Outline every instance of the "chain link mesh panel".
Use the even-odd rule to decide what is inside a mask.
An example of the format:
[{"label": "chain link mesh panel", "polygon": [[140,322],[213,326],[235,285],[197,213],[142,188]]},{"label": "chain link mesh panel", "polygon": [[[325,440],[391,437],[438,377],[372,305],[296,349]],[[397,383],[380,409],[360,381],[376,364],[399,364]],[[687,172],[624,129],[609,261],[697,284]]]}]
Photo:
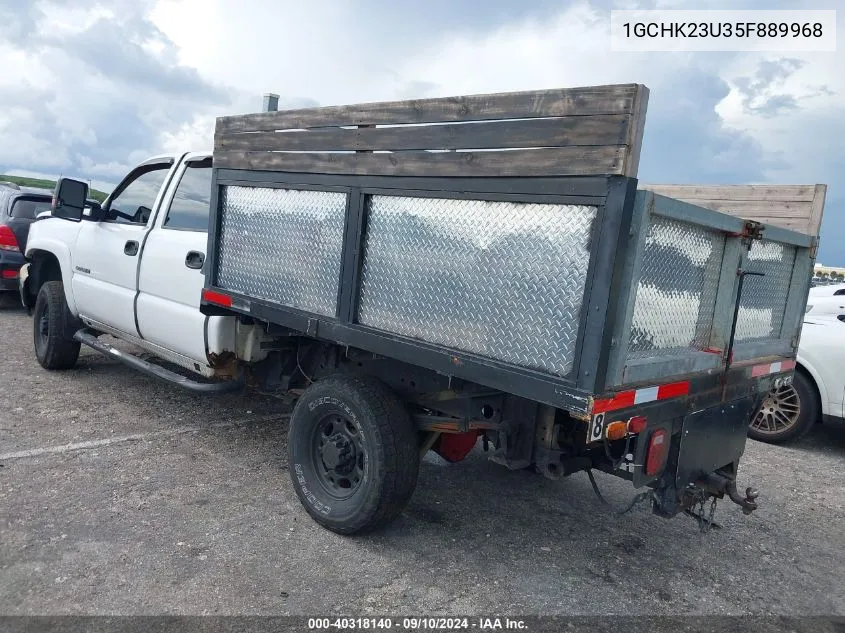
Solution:
[{"label": "chain link mesh panel", "polygon": [[748,271],[763,272],[764,276],[747,276],[744,281],[735,337],[737,342],[780,338],[796,254],[796,247],[765,240],[754,241],[748,255]]},{"label": "chain link mesh panel", "polygon": [[629,347],[629,358],[654,357],[707,347],[713,322],[716,297],[721,270],[725,241],[721,234],[689,223],[652,215],[644,247],[640,280],[637,289]]},{"label": "chain link mesh panel", "polygon": [[358,322],[372,327],[565,377],[572,370],[590,253],[589,242],[597,208],[586,206],[478,201],[374,195],[369,198]]},{"label": "chain link mesh panel", "polygon": [[345,193],[318,191],[305,191],[259,187],[224,186],[221,192],[221,238],[216,284],[225,289],[326,316],[336,316],[347,197]]}]

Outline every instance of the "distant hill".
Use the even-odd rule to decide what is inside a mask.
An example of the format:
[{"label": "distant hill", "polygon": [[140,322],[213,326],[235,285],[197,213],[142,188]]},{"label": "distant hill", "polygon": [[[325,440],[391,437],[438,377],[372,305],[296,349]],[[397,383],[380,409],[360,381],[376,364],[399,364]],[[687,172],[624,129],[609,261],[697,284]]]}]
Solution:
[{"label": "distant hill", "polygon": [[[6,175],[0,174],[0,181],[12,182],[21,186],[32,187],[54,190],[56,185],[56,181],[34,178]],[[104,201],[108,194],[92,188],[89,191],[89,197],[99,202]]]}]

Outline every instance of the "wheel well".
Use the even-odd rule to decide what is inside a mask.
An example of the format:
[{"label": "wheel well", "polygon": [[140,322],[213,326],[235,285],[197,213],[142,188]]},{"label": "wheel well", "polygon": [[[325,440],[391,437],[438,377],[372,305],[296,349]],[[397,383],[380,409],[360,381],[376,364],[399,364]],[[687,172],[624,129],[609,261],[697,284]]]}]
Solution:
[{"label": "wheel well", "polygon": [[818,418],[815,422],[820,422],[823,418],[823,409],[819,389],[817,384],[811,373],[799,362],[796,365],[795,371],[801,373],[808,381],[811,386],[813,395],[817,404]]},{"label": "wheel well", "polygon": [[31,262],[26,287],[27,291],[26,293],[27,305],[31,308],[34,304],[42,285],[49,281],[62,281],[61,267],[58,260],[54,254],[47,251],[35,251],[30,257]]}]

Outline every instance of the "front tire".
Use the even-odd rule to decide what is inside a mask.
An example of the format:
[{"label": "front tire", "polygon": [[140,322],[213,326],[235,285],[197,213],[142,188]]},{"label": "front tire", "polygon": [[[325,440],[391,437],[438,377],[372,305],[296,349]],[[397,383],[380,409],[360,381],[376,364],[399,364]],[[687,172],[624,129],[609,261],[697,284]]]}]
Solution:
[{"label": "front tire", "polygon": [[80,343],[66,336],[74,319],[68,309],[61,281],[50,281],[43,284],[39,291],[34,310],[33,321],[33,331],[35,352],[38,362],[43,368],[53,370],[69,369],[75,366],[80,352]]},{"label": "front tire", "polygon": [[419,471],[419,453],[416,429],[402,402],[382,383],[373,379],[348,376],[337,376],[324,379],[309,387],[298,401],[291,417],[289,435],[289,469],[294,488],[305,509],[316,522],[337,533],[350,534],[374,530],[388,523],[401,513],[413,493]]},{"label": "front tire", "polygon": [[815,387],[807,376],[802,371],[794,371],[792,385],[785,385],[769,393],[752,420],[748,432],[749,437],[759,441],[771,443],[781,443],[800,438],[813,427],[819,416],[819,404]]}]

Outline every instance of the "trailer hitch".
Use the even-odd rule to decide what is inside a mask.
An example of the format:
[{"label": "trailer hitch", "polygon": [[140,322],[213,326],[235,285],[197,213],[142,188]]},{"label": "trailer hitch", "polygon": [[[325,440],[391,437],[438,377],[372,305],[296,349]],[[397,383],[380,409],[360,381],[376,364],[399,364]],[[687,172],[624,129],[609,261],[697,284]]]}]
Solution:
[{"label": "trailer hitch", "polygon": [[741,497],[737,490],[736,482],[731,480],[726,487],[726,491],[732,501],[741,507],[745,515],[749,515],[758,508],[756,500],[759,495],[758,491],[751,487],[747,487],[745,493],[745,498]]},{"label": "trailer hitch", "polygon": [[745,497],[741,496],[737,489],[736,481],[716,473],[711,473],[706,476],[697,482],[697,485],[713,495],[724,496],[725,493],[732,501],[741,507],[745,515],[749,515],[759,507],[756,501],[760,493],[755,489],[751,487],[746,488]]}]

